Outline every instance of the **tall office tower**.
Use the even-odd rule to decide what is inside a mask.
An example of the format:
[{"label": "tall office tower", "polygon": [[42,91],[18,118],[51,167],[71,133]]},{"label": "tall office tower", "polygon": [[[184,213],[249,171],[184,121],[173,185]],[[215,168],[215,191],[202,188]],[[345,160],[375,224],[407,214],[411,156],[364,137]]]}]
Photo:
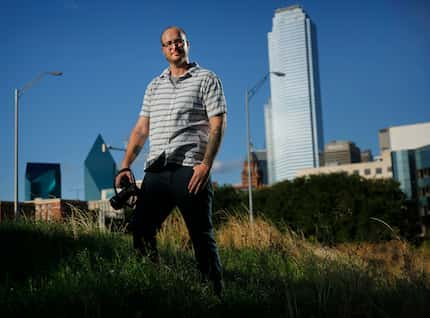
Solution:
[{"label": "tall office tower", "polygon": [[264,106],[265,131],[266,148],[267,170],[267,180],[268,184],[273,184],[274,182],[274,176],[273,153],[273,146],[272,142],[273,140],[272,135],[273,137],[272,126],[271,100],[269,98],[268,102]]},{"label": "tall office tower", "polygon": [[273,172],[270,181],[275,182],[294,178],[296,171],[306,168],[320,167],[320,158],[323,152],[323,136],[318,67],[318,57],[315,26],[308,16],[300,6],[291,6],[286,8],[277,9],[273,18],[272,31],[268,33],[269,60],[270,71],[286,73],[284,77],[270,76],[271,90],[271,107],[269,111],[271,115],[270,127],[272,140],[266,140],[266,146],[272,145],[273,149],[268,149],[269,159],[269,173]]},{"label": "tall office tower", "polygon": [[85,160],[84,165],[84,176],[85,196],[85,200],[100,200],[103,189],[113,188],[113,181],[117,171],[115,162],[109,150],[102,152],[102,145],[105,143],[101,135],[99,134]]}]

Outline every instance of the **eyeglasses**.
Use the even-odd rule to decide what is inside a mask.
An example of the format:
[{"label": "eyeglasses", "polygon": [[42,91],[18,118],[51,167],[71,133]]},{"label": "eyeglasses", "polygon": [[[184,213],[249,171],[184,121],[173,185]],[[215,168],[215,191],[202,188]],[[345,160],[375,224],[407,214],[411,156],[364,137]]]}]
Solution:
[{"label": "eyeglasses", "polygon": [[169,41],[165,42],[167,43],[162,43],[162,46],[165,47],[170,48],[175,46],[179,47],[183,47],[185,42],[184,39],[180,38],[177,38],[177,39]]}]

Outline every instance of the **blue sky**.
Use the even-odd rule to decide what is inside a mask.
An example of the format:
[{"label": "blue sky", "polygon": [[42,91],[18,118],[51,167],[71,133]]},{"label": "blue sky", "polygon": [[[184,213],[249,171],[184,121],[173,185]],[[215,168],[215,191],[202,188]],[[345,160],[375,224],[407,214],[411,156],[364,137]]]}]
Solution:
[{"label": "blue sky", "polygon": [[[376,156],[379,152],[377,132],[384,127],[430,121],[430,2],[426,0],[394,1],[390,0],[334,1],[315,0],[295,1],[262,0],[234,1],[112,1],[48,0],[42,1],[20,0],[2,0],[0,4],[0,200],[13,200],[14,120],[13,89],[22,87],[43,71],[63,71],[63,77],[46,77],[22,95],[20,102],[20,200],[24,198],[24,175],[26,162],[52,162],[61,164],[63,198],[83,198],[83,163],[98,134],[102,134],[107,144],[123,146],[137,118],[146,85],[167,66],[160,49],[159,38],[161,30],[168,25],[180,25],[187,31],[191,45],[190,58],[201,65],[216,72],[222,79],[228,104],[228,125],[224,142],[218,157],[220,164],[212,179],[221,183],[240,183],[240,164],[246,153],[244,98],[245,90],[253,85],[268,72],[267,34],[271,29],[275,9],[294,4],[301,4],[317,26],[324,135],[325,142],[333,140],[353,140],[361,149],[370,148]],[[251,101],[252,140],[256,147],[264,147],[263,105],[270,95],[267,83]],[[137,176],[141,175],[143,164],[139,159],[133,167]],[[118,163],[123,153],[112,152]]]}]

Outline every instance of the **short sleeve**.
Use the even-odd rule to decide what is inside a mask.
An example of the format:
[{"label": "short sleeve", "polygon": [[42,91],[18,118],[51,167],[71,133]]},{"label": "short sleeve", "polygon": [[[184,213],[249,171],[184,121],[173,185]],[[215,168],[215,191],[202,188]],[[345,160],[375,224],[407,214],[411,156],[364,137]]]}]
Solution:
[{"label": "short sleeve", "polygon": [[209,118],[218,115],[225,113],[227,110],[225,98],[222,85],[220,79],[214,74],[210,74],[206,82],[204,92],[204,96],[203,100],[205,105],[207,114]]},{"label": "short sleeve", "polygon": [[142,103],[140,114],[141,115],[139,116],[150,117],[150,112],[151,104],[152,94],[154,83],[154,81],[152,81],[148,86],[145,92],[145,94]]}]

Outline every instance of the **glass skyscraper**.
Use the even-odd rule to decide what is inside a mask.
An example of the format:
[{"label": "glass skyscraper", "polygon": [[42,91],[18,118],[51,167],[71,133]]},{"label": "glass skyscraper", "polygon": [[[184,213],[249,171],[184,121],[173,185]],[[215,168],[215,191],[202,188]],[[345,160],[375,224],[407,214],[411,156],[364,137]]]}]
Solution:
[{"label": "glass skyscraper", "polygon": [[400,188],[405,195],[408,200],[412,200],[416,198],[416,183],[415,150],[400,150],[391,152],[392,166],[393,174],[393,178],[400,183]]},{"label": "glass skyscraper", "polygon": [[60,164],[54,163],[27,163],[25,177],[25,199],[29,201],[38,198],[48,199],[55,198],[61,198],[61,177]]},{"label": "glass skyscraper", "polygon": [[269,181],[272,183],[294,178],[297,171],[301,169],[320,166],[320,156],[323,152],[323,135],[318,66],[318,57],[316,37],[316,29],[309,17],[300,6],[292,6],[285,8],[277,9],[273,18],[272,31],[268,33],[269,60],[270,71],[286,73],[284,77],[270,76],[271,100],[266,106],[265,112],[266,118],[266,140],[268,159]]},{"label": "glass skyscraper", "polygon": [[427,218],[427,224],[430,224],[430,145],[429,145],[416,149],[415,154],[416,165],[417,181],[418,202],[420,210],[420,215]]},{"label": "glass skyscraper", "polygon": [[113,188],[113,181],[117,171],[115,162],[109,150],[105,152],[102,151],[102,145],[105,143],[101,135],[99,134],[85,160],[84,165],[85,200],[101,200],[102,190]]},{"label": "glass skyscraper", "polygon": [[400,188],[405,194],[407,200],[417,201],[420,216],[428,218],[430,217],[430,144],[422,147],[414,149],[393,151],[391,153],[393,176],[400,184]]}]

